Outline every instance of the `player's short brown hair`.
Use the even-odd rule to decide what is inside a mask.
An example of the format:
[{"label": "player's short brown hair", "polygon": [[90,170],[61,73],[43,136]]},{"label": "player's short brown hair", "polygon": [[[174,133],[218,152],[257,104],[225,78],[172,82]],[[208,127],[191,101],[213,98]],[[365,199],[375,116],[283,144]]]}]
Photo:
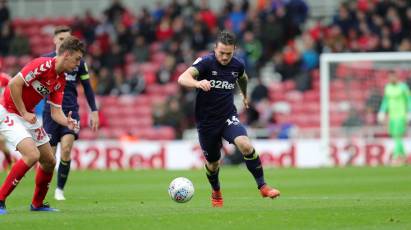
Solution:
[{"label": "player's short brown hair", "polygon": [[60,26],[56,26],[54,30],[54,36],[58,35],[59,34],[65,32],[69,32],[70,34],[72,30],[71,29],[71,28],[65,25],[58,25]]},{"label": "player's short brown hair", "polygon": [[74,51],[78,51],[82,52],[83,56],[85,53],[85,47],[84,43],[77,38],[73,36],[68,36],[68,37],[64,39],[57,52],[58,52],[59,55],[67,51],[73,52]]},{"label": "player's short brown hair", "polygon": [[225,45],[236,45],[236,36],[232,33],[226,30],[224,30],[220,32],[217,38],[216,44],[219,43],[221,43]]}]

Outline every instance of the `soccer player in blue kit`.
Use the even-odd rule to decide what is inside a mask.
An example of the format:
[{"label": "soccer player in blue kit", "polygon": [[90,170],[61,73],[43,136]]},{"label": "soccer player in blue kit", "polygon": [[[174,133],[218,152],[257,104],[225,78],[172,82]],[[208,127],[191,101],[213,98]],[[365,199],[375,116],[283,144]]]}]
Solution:
[{"label": "soccer player in blue kit", "polygon": [[[58,143],[60,142],[60,150],[61,155],[57,175],[57,187],[54,196],[56,200],[65,200],[64,192],[63,191],[69,175],[71,159],[70,155],[74,142],[78,137],[78,130],[71,130],[55,122],[50,115],[50,104],[45,103],[43,114],[43,119],[44,127],[50,138],[50,143],[53,149],[54,153],[56,153]],[[62,106],[63,111],[66,115],[72,110],[72,117],[78,121],[80,120],[79,111],[79,106],[77,100],[78,95],[76,87],[79,82],[82,84],[91,112],[91,127],[93,131],[97,131],[99,124],[98,110],[97,110],[94,93],[90,84],[87,66],[83,59],[82,59],[79,66],[71,73],[66,74],[66,84],[64,92],[64,96]],[[58,50],[63,40],[67,37],[71,35],[71,29],[67,26],[58,26],[55,28],[53,41],[56,46],[56,50]],[[43,56],[52,57],[56,56],[56,51]]]},{"label": "soccer player in blue kit", "polygon": [[270,187],[265,183],[262,165],[259,157],[251,143],[244,126],[240,123],[234,101],[235,84],[237,83],[243,96],[243,103],[248,109],[247,86],[248,78],[245,72],[243,63],[234,56],[235,46],[235,35],[227,31],[223,31],[219,33],[215,46],[214,52],[199,58],[185,72],[179,76],[178,83],[183,86],[197,89],[195,112],[199,141],[207,162],[205,166],[207,177],[212,188],[211,202],[213,207],[223,207],[223,198],[220,190],[219,173],[222,142],[222,137],[230,143],[236,145],[243,155],[248,169],[254,177],[261,195],[264,197],[276,198],[280,195],[280,191]]}]

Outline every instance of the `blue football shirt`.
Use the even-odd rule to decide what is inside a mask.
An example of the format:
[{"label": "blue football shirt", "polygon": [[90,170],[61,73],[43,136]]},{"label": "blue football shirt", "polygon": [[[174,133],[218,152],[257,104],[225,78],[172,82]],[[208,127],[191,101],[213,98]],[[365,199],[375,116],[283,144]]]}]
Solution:
[{"label": "blue football shirt", "polygon": [[200,81],[204,79],[210,81],[211,86],[211,90],[207,92],[197,88],[196,104],[195,107],[195,113],[198,129],[206,128],[210,128],[221,125],[223,123],[234,115],[237,115],[237,111],[234,104],[234,99],[235,87],[237,79],[244,74],[244,63],[234,56],[227,65],[221,65],[216,58],[214,52],[199,58],[191,65],[198,70],[199,74],[197,78]]}]

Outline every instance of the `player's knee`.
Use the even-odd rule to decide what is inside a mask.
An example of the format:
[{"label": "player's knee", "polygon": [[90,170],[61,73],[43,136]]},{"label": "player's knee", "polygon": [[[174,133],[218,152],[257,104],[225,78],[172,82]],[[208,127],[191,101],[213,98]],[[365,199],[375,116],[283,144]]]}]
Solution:
[{"label": "player's knee", "polygon": [[243,155],[246,155],[252,152],[253,150],[253,146],[252,146],[250,141],[248,137],[246,136],[239,136],[234,139],[234,142],[237,147]]},{"label": "player's knee", "polygon": [[34,150],[33,148],[33,150],[24,154],[23,153],[23,158],[25,158],[29,160],[29,162],[33,162],[32,163],[39,161],[40,157],[40,152],[38,150]]},{"label": "player's knee", "polygon": [[207,166],[208,170],[212,171],[213,172],[217,171],[219,169],[220,163],[221,162],[218,161],[214,162],[207,162]]},{"label": "player's knee", "polygon": [[243,155],[248,155],[252,153],[253,151],[253,147],[250,143],[249,145],[245,145],[242,150],[243,151],[241,151]]},{"label": "player's knee", "polygon": [[19,142],[16,147],[16,148],[21,154],[24,160],[25,158],[26,162],[27,163],[33,164],[40,159],[40,152],[35,143],[31,138],[25,138]]},{"label": "player's knee", "polygon": [[241,140],[243,141],[238,141],[238,143],[236,144],[240,151],[243,155],[247,155],[251,153],[252,153],[253,149],[253,147],[250,142],[251,141],[245,140]]},{"label": "player's knee", "polygon": [[53,171],[55,167],[56,163],[56,161],[54,157],[50,157],[45,160],[46,161],[41,162],[42,168],[46,171]]},{"label": "player's knee", "polygon": [[48,163],[51,169],[54,169],[56,165],[56,160],[53,156],[51,159],[50,158]]},{"label": "player's knee", "polygon": [[71,147],[65,146],[66,147],[62,147],[61,150],[61,160],[62,158],[65,162],[66,161],[70,160],[71,151]]}]

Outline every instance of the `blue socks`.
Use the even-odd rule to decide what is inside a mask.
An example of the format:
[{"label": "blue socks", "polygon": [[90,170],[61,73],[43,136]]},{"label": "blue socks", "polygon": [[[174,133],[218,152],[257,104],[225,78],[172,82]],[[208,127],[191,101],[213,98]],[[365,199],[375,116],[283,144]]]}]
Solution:
[{"label": "blue socks", "polygon": [[57,179],[57,186],[58,188],[63,190],[67,181],[68,175],[69,175],[70,167],[71,160],[67,161],[65,161],[61,160],[59,165]]},{"label": "blue socks", "polygon": [[254,178],[257,184],[259,190],[265,183],[264,176],[264,175],[262,166],[261,161],[258,155],[254,149],[252,153],[248,155],[245,155],[244,158],[246,165],[249,171],[250,171]]},{"label": "blue socks", "polygon": [[209,182],[211,186],[214,191],[218,191],[220,190],[219,175],[219,169],[215,172],[210,171],[207,166],[206,164],[205,166],[206,174]]}]

